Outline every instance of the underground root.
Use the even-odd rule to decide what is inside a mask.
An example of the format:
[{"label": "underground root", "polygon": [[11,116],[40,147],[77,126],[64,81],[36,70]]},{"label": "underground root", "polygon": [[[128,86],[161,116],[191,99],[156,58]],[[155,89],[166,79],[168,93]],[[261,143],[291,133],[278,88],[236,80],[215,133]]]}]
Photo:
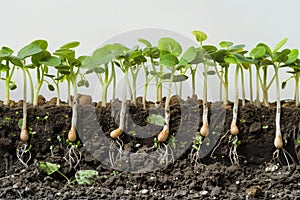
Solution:
[{"label": "underground root", "polygon": [[77,149],[78,148],[74,146],[76,145],[72,145],[66,154],[63,158],[69,165],[69,170],[71,171],[73,167],[73,169],[77,169],[78,165],[79,166],[81,159],[81,152]]},{"label": "underground root", "polygon": [[113,167],[117,166],[117,162],[120,161],[124,152],[123,151],[123,142],[118,136],[116,139],[111,142],[109,150],[109,161],[111,166]]}]

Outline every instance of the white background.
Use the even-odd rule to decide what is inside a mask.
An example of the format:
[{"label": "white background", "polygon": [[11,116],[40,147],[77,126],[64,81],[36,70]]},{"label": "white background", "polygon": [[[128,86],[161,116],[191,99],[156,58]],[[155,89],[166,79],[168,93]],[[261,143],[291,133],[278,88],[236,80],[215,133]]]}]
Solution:
[{"label": "white background", "polygon": [[[217,45],[220,41],[225,40],[246,44],[248,49],[252,48],[259,42],[264,41],[272,47],[279,41],[286,37],[290,38],[286,47],[299,48],[300,44],[300,31],[299,24],[300,14],[299,10],[300,2],[296,0],[251,0],[247,1],[237,0],[153,0],[149,1],[139,0],[17,0],[0,0],[0,8],[1,27],[0,32],[0,46],[9,46],[17,51],[23,46],[36,39],[43,38],[49,41],[49,49],[54,50],[66,42],[75,40],[80,41],[81,45],[78,49],[78,55],[89,55],[103,42],[121,33],[137,29],[153,27],[167,29],[183,34],[192,39],[191,31],[197,29],[201,30],[207,33],[209,37],[205,44],[213,44]],[[282,91],[282,98],[293,98],[293,82],[289,82],[290,89]],[[210,99],[215,100],[219,96],[215,94],[218,87],[214,80],[210,87]],[[21,99],[21,86],[17,91],[12,93],[13,99]],[[55,94],[43,89],[42,93],[48,98]],[[0,99],[4,98],[3,86],[0,82]],[[98,98],[93,87],[90,90],[94,98]],[[270,100],[274,100],[273,88],[270,94]],[[199,86],[198,93],[202,90]],[[19,72],[20,81],[22,77]],[[286,77],[282,75],[282,80]],[[63,98],[67,97],[63,93]]]}]

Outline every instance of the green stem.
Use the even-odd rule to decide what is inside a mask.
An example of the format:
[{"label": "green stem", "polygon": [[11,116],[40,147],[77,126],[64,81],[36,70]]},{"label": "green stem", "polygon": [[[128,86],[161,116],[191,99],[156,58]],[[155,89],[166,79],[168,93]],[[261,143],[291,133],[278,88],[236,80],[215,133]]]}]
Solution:
[{"label": "green stem", "polygon": [[224,104],[227,105],[228,103],[228,67],[225,67],[224,80]]},{"label": "green stem", "polygon": [[107,95],[108,85],[106,84],[105,83],[102,87],[102,98],[101,105],[102,107],[106,107],[107,99]]},{"label": "green stem", "polygon": [[72,122],[71,127],[76,127],[77,119],[77,94],[78,96],[77,87],[77,83],[76,76],[74,76],[73,78],[72,76],[72,80],[71,78],[74,93],[73,96],[72,114]]},{"label": "green stem", "polygon": [[68,105],[71,106],[72,106],[71,93],[71,85],[70,80],[71,79],[67,78],[67,82],[68,94]]},{"label": "green stem", "polygon": [[59,81],[58,81],[56,82],[55,82],[57,93],[57,100],[56,105],[59,106],[60,106],[60,94]]},{"label": "green stem", "polygon": [[208,113],[207,98],[207,76],[208,68],[205,64],[204,67],[204,78],[203,93],[203,124],[207,124],[208,122]]},{"label": "green stem", "polygon": [[192,67],[189,69],[191,69],[191,73],[192,85],[192,95],[193,95],[197,94],[195,92],[195,81],[196,69],[192,69]]},{"label": "green stem", "polygon": [[122,97],[122,102],[120,114],[120,121],[119,128],[122,130],[124,130],[125,121],[126,105],[126,96],[127,92],[128,80],[129,82],[128,77],[128,70],[125,71],[125,76],[123,88]]},{"label": "green stem", "polygon": [[299,106],[299,76],[297,75],[295,75],[295,105],[298,106]]},{"label": "green stem", "polygon": [[241,75],[241,80],[242,94],[242,106],[245,106],[245,85],[243,69],[242,68],[240,64],[239,67],[240,69],[241,73],[240,71]]},{"label": "green stem", "polygon": [[30,102],[32,102],[33,104],[34,100],[34,89],[32,77],[28,69],[26,68],[25,68],[27,75],[29,78],[30,87],[31,91],[31,98]]},{"label": "green stem", "polygon": [[236,66],[235,77],[235,100],[233,110],[233,115],[232,124],[235,124],[236,126],[237,119],[238,107],[239,101],[238,86],[239,70],[240,66],[238,65]]},{"label": "green stem", "polygon": [[22,127],[21,131],[22,130],[26,129],[27,125],[26,126],[27,122],[27,83],[26,72],[24,68],[22,68],[23,74],[23,118]]},{"label": "green stem", "polygon": [[260,82],[259,82],[261,79],[259,71],[259,66],[256,66],[256,98],[255,102],[256,106],[260,108],[261,106],[260,99],[260,95],[259,91],[260,87],[258,86],[260,86]]},{"label": "green stem", "polygon": [[253,104],[253,88],[252,83],[253,85],[252,78],[252,67],[250,64],[249,69],[249,81],[250,95],[250,103]]},{"label": "green stem", "polygon": [[279,65],[275,65],[274,67],[276,80],[276,136],[281,136],[280,123],[281,106],[280,99],[280,88],[278,72],[279,68]]}]

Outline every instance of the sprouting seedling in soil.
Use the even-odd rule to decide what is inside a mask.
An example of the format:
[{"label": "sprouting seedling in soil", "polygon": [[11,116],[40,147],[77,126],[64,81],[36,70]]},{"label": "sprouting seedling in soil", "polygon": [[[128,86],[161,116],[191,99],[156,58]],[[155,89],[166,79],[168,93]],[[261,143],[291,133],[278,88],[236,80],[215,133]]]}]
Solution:
[{"label": "sprouting seedling in soil", "polygon": [[[283,84],[281,86],[283,90],[286,86],[288,81],[292,79],[294,79],[295,83],[294,90],[294,94],[295,106],[299,106],[299,88],[300,70],[300,59],[299,61],[298,57],[299,53],[297,49],[293,49],[288,56],[289,57],[287,61],[284,66],[289,67],[289,68],[294,71],[288,71],[286,72],[292,75],[288,78],[288,79],[281,83]],[[294,57],[298,58],[297,59],[294,61]],[[294,62],[292,62],[293,60]]]},{"label": "sprouting seedling in soil", "polygon": [[60,57],[61,61],[60,65],[55,68],[58,69],[58,70],[60,74],[66,75],[66,79],[68,83],[68,91],[69,103],[71,102],[70,95],[70,83],[72,84],[73,90],[72,120],[71,124],[71,128],[68,134],[68,139],[72,142],[76,141],[76,134],[77,112],[77,78],[80,72],[81,63],[80,59],[75,58],[75,51],[72,49],[77,47],[81,43],[77,42],[71,42],[69,43],[64,45],[54,52],[53,54]]},{"label": "sprouting seedling in soil", "polygon": [[[115,83],[115,65],[120,64],[115,61],[115,60],[118,55],[118,52],[122,49],[126,50],[128,49],[124,46],[119,44],[108,44],[94,51],[92,56],[87,56],[83,62],[83,68],[87,68],[88,69],[88,73],[92,71],[95,73],[101,85],[102,89],[102,99],[101,104],[104,108],[105,107],[107,102],[107,95],[108,89],[113,80]],[[113,92],[113,96],[114,96],[116,88],[115,84],[114,83]]]},{"label": "sprouting seedling in soil", "polygon": [[[60,90],[59,83],[63,81],[65,79],[65,75],[61,75],[57,70],[56,74],[57,72],[56,76],[51,74],[45,74],[45,77],[47,77],[51,79],[53,83],[53,84],[52,84],[48,82],[47,81],[48,85],[48,89],[49,91],[53,91],[56,90],[57,95],[57,99],[56,104],[58,106],[60,106],[61,93]],[[52,85],[54,84],[54,86]],[[55,86],[55,88],[53,87]]]},{"label": "sprouting seedling in soil", "polygon": [[[156,88],[159,88],[159,77],[156,68],[159,64],[157,60],[158,59],[160,58],[160,51],[158,47],[152,46],[152,44],[148,41],[145,39],[139,38],[138,41],[142,43],[146,46],[143,50],[143,55],[150,60],[152,71],[149,70],[149,66],[145,62],[143,65],[146,80],[145,81],[143,96],[143,105],[145,110],[146,108],[146,103],[148,87],[151,80],[155,77],[156,83]],[[156,101],[160,101],[158,98],[158,92],[156,92]]]},{"label": "sprouting seedling in soil", "polygon": [[283,66],[287,63],[291,63],[295,62],[298,58],[298,53],[293,50],[287,49],[285,49],[280,52],[279,53],[279,49],[286,43],[288,39],[286,38],[285,38],[276,45],[272,52],[271,59],[272,64],[273,64],[275,76],[276,90],[276,119],[275,121],[276,125],[276,129],[274,143],[275,148],[276,146],[276,150],[274,153],[274,158],[278,159],[279,155],[279,151],[282,150],[289,167],[289,162],[287,157],[286,156],[287,153],[293,161],[293,157],[282,147],[284,146],[282,138],[280,122],[281,109],[280,94],[279,72],[279,68]]},{"label": "sprouting seedling in soil", "polygon": [[[61,62],[60,58],[53,56],[47,50],[43,49],[44,50],[36,54],[32,55],[31,59],[32,65],[32,66],[36,71],[36,83],[35,87],[34,100],[33,105],[36,106],[38,105],[38,97],[40,93],[41,88],[44,83],[48,81],[46,80],[45,79],[45,75],[48,74],[48,68],[49,66],[54,67],[58,66],[62,63]],[[54,89],[52,85],[48,83],[48,88],[51,92]],[[39,42],[43,42],[43,46],[47,48],[48,44],[46,41],[41,41]]]},{"label": "sprouting seedling in soil", "polygon": [[[256,91],[255,104],[258,108],[259,107],[261,106],[260,101],[260,92],[259,94],[260,88],[260,80],[261,82],[260,73],[260,66],[259,62],[262,60],[266,53],[266,47],[262,45],[258,46],[257,46],[250,51],[250,56],[253,61],[254,65],[255,63],[256,73]],[[250,85],[249,83],[250,89],[250,96],[252,99],[252,89],[253,91],[252,84],[252,75],[251,66],[249,66],[249,77]]]},{"label": "sprouting seedling in soil", "polygon": [[115,55],[116,59],[115,63],[117,64],[124,74],[124,78],[122,96],[122,101],[120,115],[120,120],[119,127],[111,132],[110,135],[111,138],[118,138],[122,133],[124,129],[124,124],[126,108],[126,103],[127,91],[129,82],[128,78],[128,74],[130,66],[129,55],[128,50],[129,52],[128,48],[122,45],[119,45],[117,49],[115,51]]},{"label": "sprouting seedling in soil", "polygon": [[71,180],[64,174],[60,171],[59,172],[59,168],[62,167],[58,164],[53,163],[49,162],[40,162],[39,164],[39,168],[46,173],[48,174],[46,175],[50,175],[56,172],[58,173],[67,180],[68,184],[71,184]]},{"label": "sprouting seedling in soil", "polygon": [[130,63],[130,69],[132,80],[132,88],[133,96],[132,94],[133,103],[136,104],[137,92],[137,81],[138,75],[143,66],[146,61],[147,63],[147,59],[145,58],[141,49],[135,48],[137,49],[133,49],[135,50],[131,52],[129,57]]},{"label": "sprouting seedling in soil", "polygon": [[[229,76],[229,63],[224,60],[226,56],[227,56],[233,53],[238,53],[242,54],[246,52],[245,51],[243,48],[246,46],[242,44],[237,45],[233,45],[233,42],[223,41],[219,43],[219,44],[222,49],[220,49],[211,54],[212,57],[214,61],[218,63],[221,67],[221,68],[220,72],[217,68],[217,66],[215,66],[215,70],[220,80],[222,86],[223,84],[224,90],[224,105],[228,105],[228,98],[229,90],[228,92]],[[222,93],[220,87],[220,97]]]},{"label": "sprouting seedling in soil", "polygon": [[[161,38],[158,42],[158,47],[160,48],[161,54],[159,63],[162,66],[169,68],[171,71],[170,73],[166,73],[161,76],[162,78],[163,79],[168,81],[168,92],[166,97],[165,106],[165,124],[162,131],[158,134],[158,142],[163,142],[167,140],[169,134],[170,108],[169,104],[170,102],[171,92],[172,88],[172,84],[174,80],[174,76],[178,66],[179,62],[178,58],[177,57],[182,53],[182,49],[179,43],[174,40],[175,39],[169,38]],[[179,79],[186,78],[179,75],[178,75]]]},{"label": "sprouting seedling in soil", "polygon": [[[203,89],[203,124],[199,132],[202,137],[206,137],[209,133],[208,114],[207,95],[208,75],[211,74],[211,75],[215,73],[214,71],[209,71],[209,67],[211,66],[215,66],[215,63],[210,61],[211,57],[209,55],[217,50],[214,46],[203,46],[202,43],[207,39],[207,35],[204,33],[200,31],[194,31],[192,32],[198,42],[199,42],[200,46],[195,53],[197,54],[195,56],[191,56],[192,60],[189,62],[197,65],[202,62],[204,70],[203,74],[204,78]],[[195,93],[195,89],[194,84],[195,86],[195,73],[197,68],[191,69],[192,76],[193,94]]]},{"label": "sprouting seedling in soil", "polygon": [[14,73],[15,67],[15,65],[12,66],[12,69],[10,65],[11,61],[13,61],[14,57],[12,55],[14,51],[13,50],[5,46],[0,49],[0,73],[3,72],[5,73],[5,78],[2,80],[5,80],[5,92],[4,105],[8,105],[10,101],[10,90],[16,89],[16,85],[15,82],[12,82],[12,77]]}]

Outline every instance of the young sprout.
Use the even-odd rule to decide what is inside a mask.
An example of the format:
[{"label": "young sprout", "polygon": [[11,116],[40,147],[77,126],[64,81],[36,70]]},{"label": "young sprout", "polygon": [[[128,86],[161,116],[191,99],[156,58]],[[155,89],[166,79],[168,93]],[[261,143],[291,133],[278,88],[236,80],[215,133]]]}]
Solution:
[{"label": "young sprout", "polygon": [[5,46],[0,49],[0,72],[5,72],[5,78],[2,80],[5,80],[5,92],[4,105],[9,105],[10,99],[10,90],[12,90],[16,88],[16,86],[15,82],[12,82],[12,77],[14,73],[15,68],[15,64],[11,69],[10,63],[13,61],[14,57],[12,55],[14,51],[13,50]]},{"label": "young sprout", "polygon": [[[77,112],[77,94],[78,96],[77,87],[77,78],[80,72],[80,69],[81,63],[80,59],[75,58],[75,51],[72,49],[77,47],[81,43],[77,42],[71,42],[69,43],[64,45],[54,52],[53,54],[59,56],[61,60],[61,65],[60,65],[56,67],[58,70],[60,74],[66,75],[69,91],[71,82],[73,89],[73,99],[72,112],[72,116],[71,129],[69,130],[68,137],[69,141],[74,142],[76,141],[76,134]],[[69,98],[69,103],[70,101],[70,96]]]},{"label": "young sprout", "polygon": [[[151,80],[155,77],[156,81],[157,88],[158,88],[159,82],[159,76],[157,75],[156,66],[160,65],[156,59],[160,58],[160,51],[158,47],[152,46],[152,45],[148,40],[141,38],[139,38],[138,41],[142,43],[146,46],[143,50],[143,55],[150,60],[151,66],[153,71],[150,71],[148,66],[147,63],[143,63],[143,66],[145,74],[146,81],[145,81],[143,97],[143,105],[145,110],[146,108],[146,99],[147,94],[148,86]],[[159,101],[158,97],[158,93],[156,91],[156,100]]]},{"label": "young sprout", "polygon": [[[200,43],[200,47],[197,50],[196,55],[191,62],[192,64],[196,64],[203,63],[204,72],[203,73],[204,78],[203,91],[203,124],[200,130],[200,134],[203,138],[207,136],[209,132],[208,115],[207,94],[207,88],[208,74],[212,75],[216,72],[212,71],[208,71],[210,66],[215,66],[215,63],[210,61],[211,57],[210,55],[217,50],[214,46],[204,46],[202,45],[203,41],[207,39],[207,35],[204,33],[200,31],[192,31],[193,35],[195,36],[197,41]],[[192,84],[193,86],[194,84],[195,74],[196,68],[192,69],[191,68],[192,76]],[[193,95],[195,92],[195,90],[194,85],[193,87]]]},{"label": "young sprout", "polygon": [[[233,43],[231,42],[223,41],[218,44],[224,49],[220,49],[215,52],[211,55],[214,61],[218,63],[221,67],[221,68],[220,72],[217,68],[217,66],[215,66],[215,70],[224,88],[224,105],[228,105],[229,101],[228,100],[228,83],[229,67],[229,63],[225,61],[225,57],[229,56],[233,53],[237,53],[242,55],[246,52],[245,51],[243,48],[246,46],[242,44],[238,45],[233,45]],[[242,93],[244,97],[244,91],[245,91],[243,87],[242,88]],[[242,79],[244,78],[242,77],[241,77]],[[244,82],[244,80],[241,81]]]},{"label": "young sprout", "polygon": [[[258,107],[260,107],[260,97],[259,88],[260,84],[259,80],[260,74],[260,67],[259,63],[264,55],[266,54],[266,48],[263,46],[257,46],[250,51],[250,56],[252,60],[255,65],[256,69],[256,92],[255,105]],[[250,76],[249,78],[251,81],[250,85],[251,89],[249,90],[252,90],[252,73],[250,73],[251,78]],[[248,68],[251,69],[251,66]]]},{"label": "young sprout", "polygon": [[[295,83],[294,91],[294,95],[295,105],[298,106],[300,105],[299,102],[299,87],[300,69],[300,61],[298,58],[298,57],[299,53],[297,49],[293,49],[288,56],[288,59],[284,66],[284,67],[288,67],[294,71],[288,71],[287,73],[291,74],[291,75],[288,79],[281,83],[283,84],[281,86],[283,90],[286,87],[287,81],[291,80],[289,79],[294,79]],[[291,62],[295,59],[293,58],[297,58],[294,62]]]},{"label": "young sprout", "polygon": [[[87,73],[91,72],[95,73],[101,85],[102,91],[102,99],[101,104],[104,108],[105,107],[107,103],[107,95],[108,89],[115,76],[115,64],[119,64],[115,62],[116,56],[117,51],[120,51],[120,47],[128,49],[127,48],[119,44],[108,44],[94,51],[93,55],[91,56],[87,56],[83,62],[83,64],[82,68],[87,68],[88,72]],[[115,94],[115,85],[113,89],[113,90]]]},{"label": "young sprout", "polygon": [[182,49],[179,43],[173,39],[171,38],[161,38],[158,43],[158,47],[160,48],[161,54],[160,60],[159,62],[161,66],[164,66],[170,69],[171,71],[170,73],[166,73],[161,76],[162,79],[169,82],[168,85],[168,92],[166,97],[165,106],[165,124],[162,131],[158,134],[158,142],[163,142],[167,140],[169,134],[170,108],[169,103],[171,95],[172,85],[173,82],[178,82],[183,81],[187,79],[187,77],[183,75],[175,75],[176,70],[180,69],[179,61],[177,57],[182,53]]},{"label": "young sprout", "polygon": [[111,138],[118,138],[123,133],[124,129],[125,121],[126,105],[127,91],[129,83],[128,76],[128,74],[130,66],[130,58],[129,60],[130,54],[130,50],[128,50],[128,48],[122,45],[119,45],[115,52],[115,56],[116,60],[115,63],[117,64],[124,74],[124,78],[122,96],[122,101],[120,114],[120,118],[119,127],[111,132],[110,135]]}]

